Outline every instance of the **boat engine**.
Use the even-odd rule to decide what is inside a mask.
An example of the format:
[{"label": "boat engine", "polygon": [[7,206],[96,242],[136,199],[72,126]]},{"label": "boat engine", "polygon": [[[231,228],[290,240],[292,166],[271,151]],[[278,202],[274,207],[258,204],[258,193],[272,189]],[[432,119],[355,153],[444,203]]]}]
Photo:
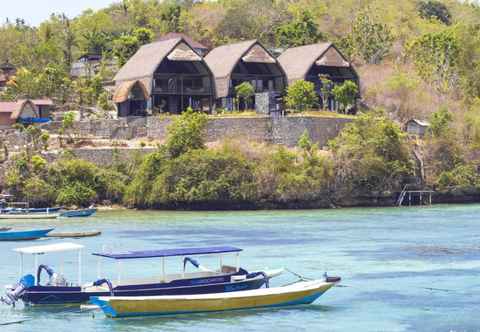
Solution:
[{"label": "boat engine", "polygon": [[211,272],[211,270],[201,265],[200,265],[198,261],[190,257],[185,257],[184,260],[184,267],[183,265],[184,270],[185,270],[187,262],[189,262],[195,267],[201,270],[202,271],[207,272]]},{"label": "boat engine", "polygon": [[40,285],[40,278],[42,270],[45,270],[49,277],[49,280],[47,284],[49,286],[63,287],[68,286],[68,285],[64,276],[58,273],[54,272],[54,271],[51,267],[42,264],[38,266],[37,275],[37,285]]},{"label": "boat engine", "polygon": [[15,304],[21,297],[27,288],[34,286],[35,282],[35,279],[33,275],[29,274],[24,276],[23,276],[18,283],[11,288],[6,290],[5,293],[5,297],[0,297],[0,301],[8,305],[16,306],[15,305]]},{"label": "boat engine", "polygon": [[324,274],[324,278],[326,282],[337,283],[341,281],[341,277],[335,276],[328,276],[326,272]]}]

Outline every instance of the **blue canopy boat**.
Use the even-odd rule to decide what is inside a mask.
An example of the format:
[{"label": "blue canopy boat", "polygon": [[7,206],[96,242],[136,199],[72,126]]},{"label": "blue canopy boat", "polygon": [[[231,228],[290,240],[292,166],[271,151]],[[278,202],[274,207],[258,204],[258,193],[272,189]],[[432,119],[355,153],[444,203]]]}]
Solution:
[{"label": "blue canopy boat", "polygon": [[87,217],[92,215],[96,213],[97,209],[95,208],[87,208],[89,209],[85,209],[66,211],[61,213],[60,216],[61,217]]},{"label": "blue canopy boat", "polygon": [[[230,292],[243,290],[258,289],[264,285],[268,285],[269,279],[282,273],[283,269],[264,271],[248,272],[244,269],[239,267],[239,252],[243,249],[227,246],[219,247],[189,248],[158,250],[132,251],[115,253],[107,252],[92,253],[99,258],[106,258],[115,260],[118,264],[118,275],[116,281],[100,277],[100,260],[98,265],[97,280],[86,284],[81,284],[81,251],[83,246],[71,243],[58,244],[14,249],[22,255],[31,253],[35,258],[35,266],[38,266],[36,278],[31,274],[23,276],[17,284],[8,288],[5,297],[1,299],[8,304],[13,304],[20,299],[27,304],[79,304],[87,302],[91,296],[140,296],[200,294]],[[37,256],[50,252],[73,251],[79,251],[79,275],[77,285],[67,282],[65,278],[50,267],[43,265],[38,265]],[[121,261],[160,258],[161,262],[161,274],[148,279],[121,280]],[[189,256],[196,255],[219,255],[219,268],[215,270],[208,269]],[[167,257],[183,257],[183,269],[182,273],[166,274],[165,261]],[[227,254],[236,254],[236,266],[223,265],[223,257]],[[186,272],[187,263],[191,264],[199,270],[195,272]],[[50,279],[45,283],[41,283],[41,275],[44,270]]]},{"label": "blue canopy boat", "polygon": [[55,228],[48,228],[50,229],[34,230],[16,231],[12,231],[8,230],[0,232],[0,241],[16,241],[31,240],[38,239],[44,237],[46,237],[48,233],[52,231]]}]

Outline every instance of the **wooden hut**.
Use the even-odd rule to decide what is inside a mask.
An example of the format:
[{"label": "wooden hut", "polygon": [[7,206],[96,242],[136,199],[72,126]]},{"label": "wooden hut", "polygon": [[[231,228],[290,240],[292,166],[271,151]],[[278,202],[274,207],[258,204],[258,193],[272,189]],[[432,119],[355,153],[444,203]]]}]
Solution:
[{"label": "wooden hut", "polygon": [[417,119],[411,119],[407,121],[405,125],[405,129],[408,134],[413,135],[420,136],[420,137],[424,136],[430,126],[429,122]]},{"label": "wooden hut", "polygon": [[[40,108],[33,102],[36,100],[19,100],[12,102],[0,102],[0,127],[10,126],[18,122],[29,124],[34,123],[49,122],[49,114],[41,113]],[[41,100],[39,104],[44,104],[47,100]]]},{"label": "wooden hut", "polygon": [[214,99],[214,86],[213,77],[208,67],[201,56],[182,38],[173,38],[152,43],[142,46],[128,61],[120,70],[114,78],[116,88],[114,95],[114,101],[117,105],[119,116],[145,115],[147,111],[158,112],[180,113],[188,107],[206,112],[210,112]]},{"label": "wooden hut", "polygon": [[318,94],[321,107],[326,107],[332,110],[337,108],[336,102],[330,93],[325,95],[322,92],[322,78],[326,78],[331,81],[330,86],[325,88],[332,90],[333,85],[341,84],[347,80],[351,80],[359,86],[359,77],[352,65],[332,43],[320,43],[291,48],[287,49],[279,56],[278,60],[286,73],[289,85],[298,80],[306,80],[314,83],[317,94]]},{"label": "wooden hut", "polygon": [[205,59],[215,78],[217,106],[232,110],[234,107],[233,99],[235,96],[235,87],[244,82],[250,82],[254,88],[256,93],[269,92],[279,94],[283,93],[286,83],[286,75],[277,60],[256,40],[251,40],[217,47],[209,52]]}]

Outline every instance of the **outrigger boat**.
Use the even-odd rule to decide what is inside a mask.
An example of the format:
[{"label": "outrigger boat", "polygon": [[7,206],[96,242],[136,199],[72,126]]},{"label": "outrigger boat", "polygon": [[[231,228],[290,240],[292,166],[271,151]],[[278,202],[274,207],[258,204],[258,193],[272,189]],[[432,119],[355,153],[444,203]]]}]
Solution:
[{"label": "outrigger boat", "polygon": [[47,237],[48,233],[52,231],[55,228],[51,228],[47,229],[24,230],[8,230],[0,232],[0,241],[18,241],[35,240],[40,238]]},{"label": "outrigger boat", "polygon": [[[23,255],[30,254],[34,256],[37,269],[36,278],[30,274],[23,276],[16,285],[7,287],[6,293],[2,300],[6,304],[14,305],[18,300],[22,300],[25,304],[80,304],[88,302],[90,296],[142,296],[216,293],[255,289],[267,284],[271,278],[282,273],[283,269],[264,271],[248,272],[239,266],[239,253],[242,249],[228,246],[220,247],[190,248],[120,252],[116,253],[106,252],[93,253],[96,257],[114,259],[119,265],[120,272],[120,262],[128,260],[161,258],[161,275],[155,276],[149,279],[123,280],[119,271],[116,282],[100,277],[100,259],[98,265],[97,280],[86,284],[82,284],[81,275],[81,269],[82,245],[71,243],[55,244],[13,249],[21,255],[22,275],[23,273]],[[38,265],[38,256],[48,253],[78,251],[78,282],[74,284],[66,281],[63,275],[54,271],[51,267],[44,265]],[[219,255],[219,270],[210,270],[204,267],[190,256]],[[183,272],[176,274],[166,274],[165,261],[167,257],[183,257]],[[234,254],[236,258],[236,266],[223,265],[223,257],[227,254]],[[187,262],[198,268],[198,272],[186,272]],[[41,275],[44,270],[49,278],[46,283],[41,283]]]},{"label": "outrigger boat", "polygon": [[41,208],[14,208],[8,207],[10,208],[5,208],[0,210],[1,213],[54,213],[60,211],[61,207],[57,207],[51,208],[53,207]]},{"label": "outrigger boat", "polygon": [[324,280],[300,281],[287,286],[266,288],[229,293],[223,293],[192,295],[129,297],[116,296],[98,297],[92,297],[91,303],[100,307],[107,317],[113,318],[139,316],[168,315],[186,314],[233,310],[269,308],[306,304],[310,304],[341,280],[339,277],[331,278]]},{"label": "outrigger boat", "polygon": [[65,211],[60,214],[60,217],[88,217],[96,213],[97,209],[95,208],[87,208],[89,209],[85,209],[75,210]]}]

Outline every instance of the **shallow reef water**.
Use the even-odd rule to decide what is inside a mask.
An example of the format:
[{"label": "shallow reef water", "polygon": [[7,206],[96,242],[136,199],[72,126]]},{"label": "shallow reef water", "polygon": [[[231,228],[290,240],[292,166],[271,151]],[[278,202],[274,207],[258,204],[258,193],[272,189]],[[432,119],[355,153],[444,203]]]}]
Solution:
[{"label": "shallow reef water", "polygon": [[[101,312],[82,311],[77,307],[8,307],[0,304],[0,324],[26,320],[22,323],[2,326],[2,331],[123,331],[269,331],[459,331],[479,331],[480,278],[480,205],[439,205],[430,207],[337,209],[327,210],[204,212],[141,211],[118,210],[98,213],[95,217],[82,219],[61,219],[54,221],[1,221],[0,227],[9,226],[24,228],[55,226],[58,231],[77,231],[100,230],[104,233],[99,237],[65,240],[50,239],[17,243],[13,242],[0,242],[0,284],[13,284],[20,278],[20,259],[12,248],[69,241],[85,245],[83,260],[83,282],[97,279],[97,260],[90,252],[105,250],[132,250],[196,246],[233,245],[244,249],[240,261],[243,268],[252,269],[285,267],[307,277],[320,278],[325,273],[343,276],[342,287],[335,287],[310,306],[269,310],[229,312],[158,318],[153,317],[115,320],[105,319]],[[68,281],[77,281],[77,255],[66,253],[41,256],[39,262],[49,264],[63,272]],[[154,259],[123,263],[122,277],[144,277],[160,273],[160,262]],[[117,278],[117,271],[114,262],[102,261],[102,276]],[[296,280],[293,275],[286,273],[272,281],[270,285],[281,285]],[[167,271],[181,271],[182,265],[180,258],[170,258],[167,263]],[[24,273],[35,273],[33,258],[24,257]],[[201,263],[207,266],[216,267],[218,259],[201,257]]]}]

